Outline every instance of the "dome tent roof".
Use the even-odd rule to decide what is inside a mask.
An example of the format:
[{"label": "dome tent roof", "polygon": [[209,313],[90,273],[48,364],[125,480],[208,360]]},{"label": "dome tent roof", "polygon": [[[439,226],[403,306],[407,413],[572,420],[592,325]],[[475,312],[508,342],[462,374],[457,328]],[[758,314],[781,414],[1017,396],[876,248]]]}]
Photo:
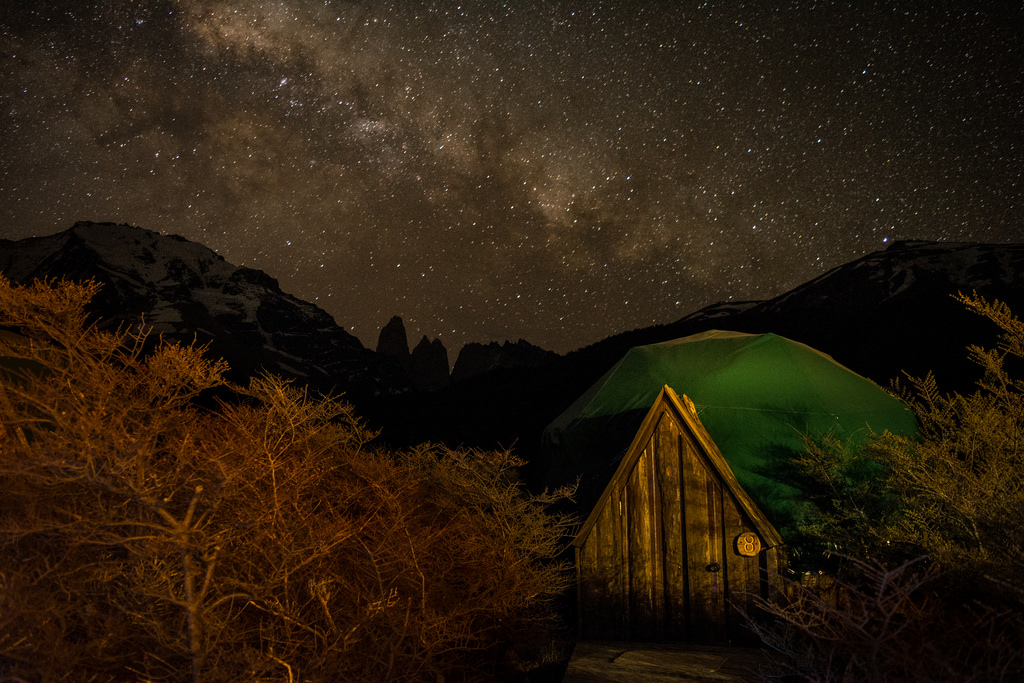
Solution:
[{"label": "dome tent roof", "polygon": [[789,521],[799,514],[803,496],[783,476],[782,468],[804,449],[804,437],[834,436],[851,446],[862,442],[870,432],[914,433],[917,425],[911,409],[877,385],[834,361],[831,357],[805,345],[774,334],[750,334],[714,330],[654,345],[635,347],[546,428],[543,443],[551,464],[549,483],[553,485],[580,478],[579,500],[583,506],[593,503],[628,446],[637,427],[665,384],[693,402],[700,420],[720,450],[742,486],[785,536]]}]

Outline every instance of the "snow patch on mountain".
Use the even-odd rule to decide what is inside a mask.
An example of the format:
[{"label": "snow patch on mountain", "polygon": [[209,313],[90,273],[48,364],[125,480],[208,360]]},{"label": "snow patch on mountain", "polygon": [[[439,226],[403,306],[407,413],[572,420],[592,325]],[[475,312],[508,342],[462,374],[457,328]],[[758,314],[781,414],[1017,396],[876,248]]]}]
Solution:
[{"label": "snow patch on mountain", "polygon": [[94,279],[103,285],[93,305],[105,324],[141,324],[174,341],[209,343],[211,354],[224,357],[238,374],[246,376],[263,371],[299,378],[324,389],[374,395],[405,391],[408,384],[395,364],[368,350],[322,309],[281,291],[278,281],[261,271],[233,265],[208,248],[178,236],[169,236],[127,225],[82,222],[59,234],[16,241],[0,241],[0,271],[13,281],[26,282],[39,278]]},{"label": "snow patch on mountain", "polygon": [[764,311],[831,306],[854,306],[869,300],[872,306],[900,297],[924,284],[948,289],[951,294],[961,290],[968,292],[995,284],[1005,285],[1017,282],[1024,269],[1024,256],[1019,245],[913,241],[898,241],[885,250],[869,254],[853,262],[838,267],[776,298],[761,304],[758,309]]}]

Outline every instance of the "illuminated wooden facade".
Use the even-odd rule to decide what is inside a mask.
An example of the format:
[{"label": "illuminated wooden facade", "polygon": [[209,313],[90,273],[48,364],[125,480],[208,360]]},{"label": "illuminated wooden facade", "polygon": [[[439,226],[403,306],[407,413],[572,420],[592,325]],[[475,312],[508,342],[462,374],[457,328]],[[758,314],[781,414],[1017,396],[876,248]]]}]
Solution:
[{"label": "illuminated wooden facade", "polygon": [[617,640],[729,642],[743,637],[741,610],[753,610],[755,597],[768,598],[782,588],[779,573],[781,537],[736,480],[734,474],[698,418],[692,403],[665,386],[646,416],[612,478],[575,539],[580,635],[582,639]]}]

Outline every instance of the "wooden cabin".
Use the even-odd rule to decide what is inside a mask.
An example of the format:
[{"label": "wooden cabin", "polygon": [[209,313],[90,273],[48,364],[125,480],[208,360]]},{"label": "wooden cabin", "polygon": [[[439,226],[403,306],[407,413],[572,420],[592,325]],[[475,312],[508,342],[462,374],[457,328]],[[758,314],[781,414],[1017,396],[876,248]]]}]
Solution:
[{"label": "wooden cabin", "polygon": [[755,598],[770,598],[780,589],[781,536],[742,487],[699,419],[692,402],[665,385],[651,407],[611,479],[574,540],[578,588],[579,638],[594,640],[688,641],[723,642],[743,639],[741,610],[753,610]]},{"label": "wooden cabin", "polygon": [[[779,335],[710,330],[689,337],[632,348],[545,429],[543,441],[549,469],[545,485],[551,488],[577,481],[577,502],[586,519],[576,539],[580,639],[734,642],[747,634],[741,614],[752,609],[759,598],[771,599],[782,590],[783,540],[797,534],[807,497],[785,473],[806,449],[805,438],[830,438],[854,449],[872,433],[913,434],[917,427],[913,413],[899,400],[821,352]],[[682,399],[670,387],[686,393]]]}]

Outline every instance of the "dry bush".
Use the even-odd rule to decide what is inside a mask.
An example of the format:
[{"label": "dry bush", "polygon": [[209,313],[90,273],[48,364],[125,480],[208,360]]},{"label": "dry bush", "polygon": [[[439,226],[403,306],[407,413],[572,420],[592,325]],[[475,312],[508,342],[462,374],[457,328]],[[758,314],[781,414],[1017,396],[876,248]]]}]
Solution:
[{"label": "dry bush", "polygon": [[199,349],[167,344],[144,356],[145,334],[135,331],[103,331],[90,324],[84,311],[97,286],[66,283],[13,287],[0,277],[0,485],[6,493],[0,501],[0,676],[25,680],[278,681],[355,680],[403,681],[482,678],[490,674],[505,648],[534,633],[567,580],[564,568],[553,562],[568,520],[545,512],[552,499],[525,496],[513,474],[520,462],[507,452],[483,453],[424,446],[405,453],[385,453],[370,446],[373,437],[343,401],[314,398],[274,378],[255,379],[245,389],[226,384],[223,364],[206,360]]},{"label": "dry bush", "polygon": [[777,667],[764,673],[762,680],[810,681],[817,683],[876,681],[985,681],[1017,681],[1024,675],[1024,652],[1020,647],[1024,633],[1024,620],[1017,611],[961,602],[937,564],[922,557],[889,570],[878,563],[847,558],[839,578],[824,586],[789,585],[788,599],[778,602],[759,601],[764,614],[750,624],[764,643],[783,656]]}]

